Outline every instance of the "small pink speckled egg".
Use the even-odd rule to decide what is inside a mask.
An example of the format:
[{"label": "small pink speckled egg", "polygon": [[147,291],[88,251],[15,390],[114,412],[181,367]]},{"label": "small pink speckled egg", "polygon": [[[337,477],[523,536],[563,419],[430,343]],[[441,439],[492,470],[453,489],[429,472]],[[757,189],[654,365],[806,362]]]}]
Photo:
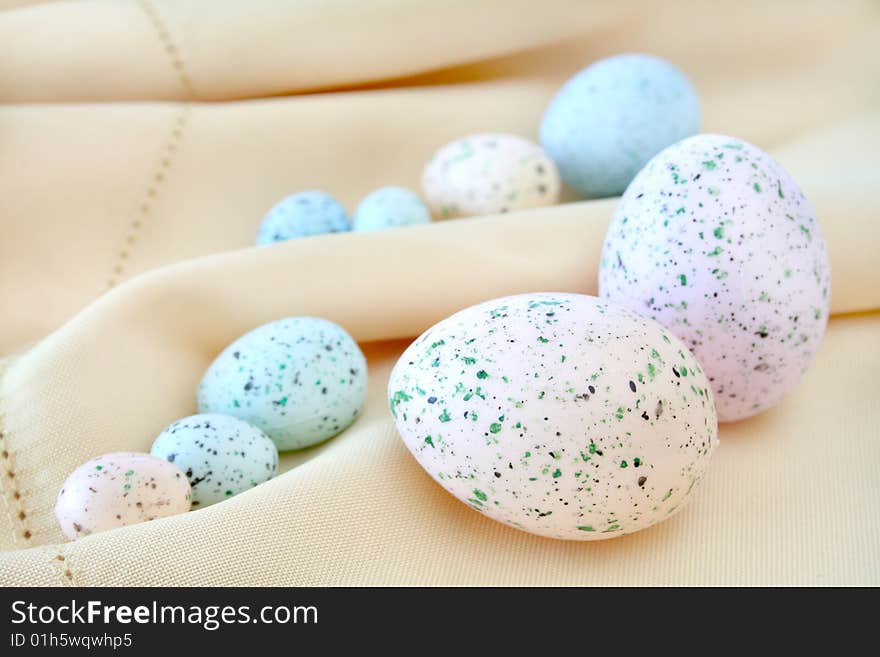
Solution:
[{"label": "small pink speckled egg", "polygon": [[752,144],[724,135],[702,134],[678,142],[657,154],[630,184],[619,203],[605,239],[599,278],[600,295],[660,322],[688,346],[704,368],[713,389],[720,421],[735,421],[769,409],[794,387],[820,345],[829,317],[831,282],[828,254],[814,210],[789,174],[771,157]]},{"label": "small pink speckled egg", "polygon": [[434,216],[440,219],[495,214],[523,209],[552,205],[558,202],[561,184],[560,177],[556,166],[537,144],[515,135],[505,134],[476,134],[451,142],[437,151],[425,168],[422,181],[423,193]]},{"label": "small pink speckled egg", "polygon": [[147,454],[130,452],[116,452],[99,456],[81,465],[68,476],[57,498],[55,513],[64,535],[71,540],[106,530],[156,519],[190,511],[191,488],[186,476],[180,469],[167,461]]}]

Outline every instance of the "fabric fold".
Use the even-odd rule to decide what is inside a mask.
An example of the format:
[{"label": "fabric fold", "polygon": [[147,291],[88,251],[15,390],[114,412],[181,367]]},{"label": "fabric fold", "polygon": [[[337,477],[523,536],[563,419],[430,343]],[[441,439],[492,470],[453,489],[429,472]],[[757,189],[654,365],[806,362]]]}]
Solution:
[{"label": "fabric fold", "polygon": [[[35,543],[61,539],[51,515],[51,504],[64,476],[93,455],[120,449],[146,450],[155,434],[175,419],[194,412],[194,390],[209,361],[232,340],[256,326],[284,316],[309,315],[325,317],[341,324],[361,343],[411,337],[459,309],[490,298],[527,291],[571,291],[595,294],[602,242],[616,199],[569,204],[486,218],[444,222],[377,233],[335,234],[202,257],[148,272],[101,296],[72,320],[8,366],[0,391],[6,433],[16,452],[18,478],[38,482],[29,496],[31,539]],[[838,204],[839,185],[825,174],[822,162],[829,153],[846,151],[850,162],[872,180],[869,165],[877,144],[863,138],[866,132],[880,135],[876,118],[862,118],[792,147],[798,176],[817,209],[833,261],[832,313],[880,309],[878,287],[864,287],[864,273],[878,244],[863,232],[872,214],[869,196],[847,197],[841,208]],[[50,475],[41,468],[49,459],[55,466]]]},{"label": "fabric fold", "polygon": [[0,14],[0,102],[51,102],[129,100],[185,100],[218,101],[357,85],[427,72],[543,46],[591,30],[600,32],[623,21],[633,9],[575,0],[558,0],[540,6],[529,0],[482,0],[478,4],[465,0],[320,0],[221,2],[208,0],[83,0],[25,6]]},{"label": "fabric fold", "polygon": [[[386,407],[384,384],[405,341],[367,345],[371,381],[364,414],[346,433],[298,458],[305,461],[267,483],[213,507],[170,518],[102,533],[77,541],[24,549],[20,538],[15,551],[0,553],[0,582],[4,585],[105,586],[128,585],[325,585],[769,585],[880,584],[876,557],[880,544],[880,530],[876,522],[880,490],[873,473],[880,456],[870,412],[878,407],[872,377],[880,366],[880,314],[834,318],[815,362],[793,393],[775,409],[744,422],[721,426],[721,444],[708,474],[686,510],[656,527],[614,540],[586,544],[539,538],[489,520],[452,498],[431,480],[402,445]],[[848,386],[828,385],[829,377],[849,382]],[[829,412],[809,412],[819,401]],[[58,458],[71,447],[58,445]],[[854,405],[866,413],[846,413]]]},{"label": "fabric fold", "polygon": [[[878,87],[880,18],[875,3],[854,1],[839,12],[818,1],[790,7],[751,2],[703,7],[690,2],[652,3],[557,2],[433,0],[230,2],[147,0],[12,1],[0,19],[0,265],[0,585],[57,585],[880,584],[880,548],[876,373],[880,368],[880,234],[875,229],[880,123]],[[285,194],[324,188],[351,209],[372,188],[393,184],[418,189],[421,168],[438,146],[472,132],[501,131],[536,139],[541,112],[563,79],[597,58],[629,50],[666,56],[693,78],[703,103],[704,129],[751,141],[780,159],[816,209],[832,261],[832,319],[814,363],[783,403],[758,417],[721,427],[721,446],[691,507],[667,522],[635,535],[589,545],[539,539],[487,520],[444,493],[413,461],[394,430],[384,397],[389,371],[409,340],[435,322],[474,302],[527,290],[595,293],[601,245],[617,199],[582,201],[568,191],[561,206],[368,234],[338,234],[252,248],[262,214]],[[52,513],[56,492],[71,469],[99,453],[123,449],[143,451],[166,424],[195,411],[196,384],[213,357],[230,341],[263,322],[301,313],[322,316],[342,324],[361,342],[369,361],[369,391],[362,416],[343,434],[313,449],[282,455],[282,476],[213,507],[64,543]]]}]

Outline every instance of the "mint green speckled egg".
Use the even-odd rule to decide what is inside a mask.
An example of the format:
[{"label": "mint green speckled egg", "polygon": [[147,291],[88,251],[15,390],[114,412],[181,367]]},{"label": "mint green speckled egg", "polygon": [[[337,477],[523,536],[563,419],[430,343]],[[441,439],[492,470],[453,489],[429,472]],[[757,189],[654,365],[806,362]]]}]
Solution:
[{"label": "mint green speckled egg", "polygon": [[199,412],[231,415],[257,426],[270,437],[281,451],[302,448],[319,443],[339,433],[350,425],[358,415],[365,399],[367,378],[366,359],[355,341],[342,327],[325,319],[310,317],[293,317],[272,322],[257,328],[237,339],[222,352],[206,371],[198,390]]}]

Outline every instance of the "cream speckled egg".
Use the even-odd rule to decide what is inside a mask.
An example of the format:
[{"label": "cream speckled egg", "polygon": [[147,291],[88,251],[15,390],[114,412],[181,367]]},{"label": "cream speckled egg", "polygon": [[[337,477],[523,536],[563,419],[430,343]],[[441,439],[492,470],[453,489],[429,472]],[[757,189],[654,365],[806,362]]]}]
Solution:
[{"label": "cream speckled egg", "polygon": [[423,468],[449,492],[484,515],[535,534],[563,539],[598,540],[637,531],[669,517],[682,505],[704,473],[717,441],[717,420],[708,381],[688,349],[660,325],[626,309],[589,296],[559,293],[532,293],[493,300],[465,309],[429,329],[405,351],[392,372],[388,388],[391,410],[403,440]]},{"label": "cream speckled egg", "polygon": [[192,507],[198,507],[214,504],[269,480],[276,475],[278,463],[278,451],[271,439],[258,428],[235,417],[219,414],[198,414],[174,422],[155,438],[150,453],[173,463],[184,471],[192,487]]},{"label": "cream speckled egg", "polygon": [[760,149],[730,136],[703,134],[681,141],[658,154],[636,177],[620,201],[606,236],[599,278],[600,295],[659,321],[686,343],[703,366],[712,385],[720,421],[732,421],[751,416],[773,406],[794,386],[814,356],[825,331],[830,305],[830,269],[826,248],[815,213],[800,189],[781,166]]},{"label": "cream speckled egg", "polygon": [[561,183],[557,167],[538,145],[516,135],[504,134],[476,134],[454,141],[438,150],[424,170],[422,180],[423,192],[434,216],[441,218],[453,218],[502,213],[522,209],[551,205],[558,202]]},{"label": "cream speckled egg", "polygon": [[356,342],[342,327],[325,319],[310,317],[295,317],[275,321],[257,328],[237,339],[220,354],[205,373],[198,391],[199,412],[232,415],[258,427],[274,441],[279,450],[300,449],[323,441],[341,432],[355,420],[365,400],[367,376],[366,360]]},{"label": "cream speckled egg", "polygon": [[190,509],[191,488],[185,474],[171,463],[148,454],[129,452],[117,452],[99,456],[81,465],[68,476],[57,498],[55,513],[64,535],[71,540],[106,530],[182,513]]}]

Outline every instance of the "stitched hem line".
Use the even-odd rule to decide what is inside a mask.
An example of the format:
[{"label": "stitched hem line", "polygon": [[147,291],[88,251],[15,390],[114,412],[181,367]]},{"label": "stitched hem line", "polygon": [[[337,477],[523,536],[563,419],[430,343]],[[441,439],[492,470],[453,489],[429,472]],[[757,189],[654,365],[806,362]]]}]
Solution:
[{"label": "stitched hem line", "polygon": [[65,551],[64,546],[56,546],[48,550],[50,556],[53,569],[56,573],[60,586],[67,587],[80,587],[79,577],[79,571],[72,565],[70,557]]},{"label": "stitched hem line", "polygon": [[[5,414],[0,406],[0,492],[12,534],[13,544],[18,547],[20,537],[24,542],[26,547],[33,535],[29,527],[23,493],[19,486],[15,468],[15,454],[8,443],[8,432],[5,427]],[[5,371],[5,363],[0,362],[0,384]]]},{"label": "stitched hem line", "polygon": [[180,49],[176,45],[159,12],[151,0],[136,0],[138,4],[154,28],[163,48],[167,54],[180,83],[191,100],[196,100],[197,96],[192,78],[187,71]]},{"label": "stitched hem line", "polygon": [[107,288],[113,288],[119,283],[124,274],[132,249],[137,243],[141,229],[151,215],[153,206],[166,179],[189,119],[190,106],[185,104],[175,119],[171,133],[167,140],[158,168],[150,180],[145,196],[138,209],[136,217],[132,220],[122,248],[118,254],[110,275],[107,280]]}]

